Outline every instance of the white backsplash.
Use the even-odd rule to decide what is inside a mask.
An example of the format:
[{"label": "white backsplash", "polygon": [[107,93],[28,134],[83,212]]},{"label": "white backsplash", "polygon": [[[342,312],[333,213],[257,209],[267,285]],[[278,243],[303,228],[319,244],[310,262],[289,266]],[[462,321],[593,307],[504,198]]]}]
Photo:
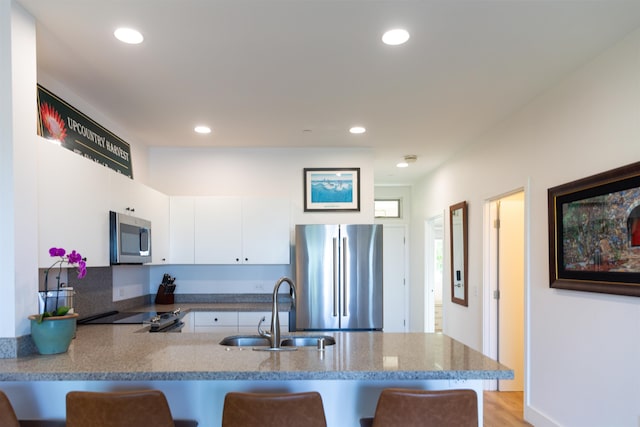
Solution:
[{"label": "white backsplash", "polygon": [[250,294],[271,293],[277,280],[282,276],[292,277],[292,267],[288,265],[252,265],[240,266],[186,265],[174,265],[170,266],[149,266],[149,293],[155,294],[164,274],[166,273],[176,278],[176,294]]}]

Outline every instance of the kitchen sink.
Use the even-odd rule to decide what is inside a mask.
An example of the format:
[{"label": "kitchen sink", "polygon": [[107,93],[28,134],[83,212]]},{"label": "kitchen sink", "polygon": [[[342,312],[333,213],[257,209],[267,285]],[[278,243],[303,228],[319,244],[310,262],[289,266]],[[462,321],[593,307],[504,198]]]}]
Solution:
[{"label": "kitchen sink", "polygon": [[[335,345],[335,340],[332,336],[286,336],[281,338],[281,347],[316,347],[319,339],[324,339],[324,346]],[[270,347],[270,342],[268,338],[258,335],[237,335],[226,337],[218,344],[228,346],[237,346],[242,347],[246,346],[257,347],[263,346]]]},{"label": "kitchen sink", "polygon": [[293,336],[291,337],[286,337],[282,338],[281,342],[281,346],[286,347],[290,346],[299,347],[304,347],[311,346],[315,347],[320,339],[324,339],[324,345],[326,346],[335,345],[335,339],[330,336]]},{"label": "kitchen sink", "polygon": [[226,346],[269,346],[270,342],[268,338],[257,335],[249,335],[241,336],[229,336],[224,338],[219,344]]}]

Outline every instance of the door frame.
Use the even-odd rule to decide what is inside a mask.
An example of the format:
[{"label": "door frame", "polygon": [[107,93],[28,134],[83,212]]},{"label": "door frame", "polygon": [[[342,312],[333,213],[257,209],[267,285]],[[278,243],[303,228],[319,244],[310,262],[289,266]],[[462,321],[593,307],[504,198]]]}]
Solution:
[{"label": "door frame", "polygon": [[[433,243],[439,235],[444,241],[444,220],[445,216],[444,212],[431,217],[425,221],[424,274],[424,304],[425,308],[424,312],[423,331],[429,333],[433,333],[435,329],[435,284],[430,269],[434,269],[433,262],[434,254],[433,247]],[[435,224],[440,221],[440,233],[437,233]],[[444,328],[444,303],[443,305],[443,330]],[[444,271],[443,276],[442,284],[444,287]]]},{"label": "door frame", "polygon": [[[497,304],[492,291],[495,287],[497,277],[497,273],[492,252],[496,246],[496,236],[494,232],[493,221],[495,217],[495,202],[506,197],[519,192],[524,192],[524,310],[524,346],[523,353],[524,359],[523,386],[524,404],[528,406],[528,401],[530,381],[530,355],[529,351],[530,329],[530,291],[531,287],[530,276],[530,222],[531,214],[530,210],[531,186],[529,178],[524,186],[490,198],[485,199],[483,217],[483,296],[483,353],[489,357],[496,359],[498,350],[497,345],[498,328],[497,321]],[[498,380],[485,380],[485,390],[494,391],[498,389]]]}]

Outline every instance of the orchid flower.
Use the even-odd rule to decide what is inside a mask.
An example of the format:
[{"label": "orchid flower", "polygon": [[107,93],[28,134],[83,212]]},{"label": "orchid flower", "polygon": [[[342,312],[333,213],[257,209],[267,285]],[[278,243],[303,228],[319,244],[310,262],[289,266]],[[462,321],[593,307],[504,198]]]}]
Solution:
[{"label": "orchid flower", "polygon": [[45,271],[45,298],[44,309],[41,317],[60,316],[65,315],[70,309],[70,307],[58,307],[58,298],[56,298],[56,308],[52,312],[47,311],[47,304],[48,298],[46,297],[48,290],[48,279],[49,271],[57,265],[58,266],[57,285],[57,291],[60,291],[61,285],[60,279],[62,267],[65,262],[69,266],[75,266],[78,273],[78,279],[81,279],[85,277],[87,272],[86,259],[74,249],[68,255],[64,248],[59,248],[53,247],[48,250],[51,257],[59,258]]}]

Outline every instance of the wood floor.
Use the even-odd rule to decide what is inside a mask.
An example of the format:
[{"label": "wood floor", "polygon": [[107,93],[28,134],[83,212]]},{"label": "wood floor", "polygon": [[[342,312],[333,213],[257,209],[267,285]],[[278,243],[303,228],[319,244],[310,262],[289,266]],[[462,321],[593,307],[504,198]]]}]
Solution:
[{"label": "wood floor", "polygon": [[484,416],[483,427],[528,426],[532,425],[523,420],[523,392],[508,392],[486,391],[483,393],[484,399]]}]

